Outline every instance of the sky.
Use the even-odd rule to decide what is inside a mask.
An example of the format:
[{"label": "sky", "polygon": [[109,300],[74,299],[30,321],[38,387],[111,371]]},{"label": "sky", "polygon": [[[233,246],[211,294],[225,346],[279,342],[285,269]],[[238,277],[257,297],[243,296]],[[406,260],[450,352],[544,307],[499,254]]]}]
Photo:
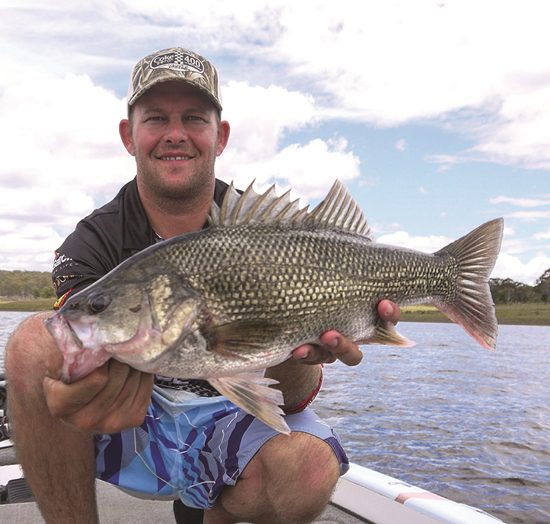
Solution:
[{"label": "sky", "polygon": [[258,191],[274,183],[282,190],[289,188],[306,203],[317,204],[337,178],[344,183],[364,211],[376,241],[432,253],[489,219],[505,217],[503,246],[492,276],[533,284],[550,265],[550,2],[529,0],[477,0],[329,1],[262,0],[181,2],[168,0],[57,0],[0,0],[0,269],[50,271],[55,250],[80,219],[113,198],[121,186],[135,176],[135,163],[122,146],[117,125],[125,116],[127,86],[134,63],[151,52],[176,45],[195,51],[211,60],[219,71],[225,118],[231,125],[231,141],[215,167],[218,177],[244,188],[255,179]]}]

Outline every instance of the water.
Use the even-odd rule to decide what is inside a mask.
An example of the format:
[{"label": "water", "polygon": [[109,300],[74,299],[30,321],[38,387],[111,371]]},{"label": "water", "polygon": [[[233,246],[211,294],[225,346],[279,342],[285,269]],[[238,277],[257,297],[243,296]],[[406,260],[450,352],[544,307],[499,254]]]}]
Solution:
[{"label": "water", "polygon": [[326,381],[315,410],[338,430],[352,461],[425,488],[452,499],[481,508],[509,523],[550,523],[550,327],[501,326],[496,353],[483,350],[456,326],[451,324],[402,323],[399,330],[418,343],[414,348],[365,347],[365,359],[359,367],[350,369],[340,364],[326,367]]},{"label": "water", "polygon": [[[516,326],[501,326],[496,353],[482,349],[454,324],[401,323],[399,331],[418,343],[412,348],[365,347],[364,363],[352,369],[340,364],[325,367],[325,385],[315,405],[316,410],[338,430],[352,461],[425,488],[457,501],[481,508],[509,523],[550,523],[550,327]],[[3,367],[2,351],[10,332],[28,313],[0,312],[0,368]]]}]

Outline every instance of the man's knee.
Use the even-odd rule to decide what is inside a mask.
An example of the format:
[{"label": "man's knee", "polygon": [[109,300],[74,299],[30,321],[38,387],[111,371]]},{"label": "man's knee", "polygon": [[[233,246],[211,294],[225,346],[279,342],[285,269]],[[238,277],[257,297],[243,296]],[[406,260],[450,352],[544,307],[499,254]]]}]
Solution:
[{"label": "man's knee", "polygon": [[285,477],[285,471],[292,470],[297,473],[296,480],[311,482],[312,478],[328,485],[335,484],[339,476],[340,465],[331,447],[324,441],[310,434],[299,432],[294,432],[289,437],[281,435],[274,437],[261,448],[260,455],[264,467],[269,468],[271,474],[275,474]]},{"label": "man's knee", "polygon": [[281,522],[309,522],[322,512],[329,500],[340,474],[340,465],[331,447],[321,439],[305,433],[293,433],[289,437],[281,435],[273,438],[264,445],[251,465],[250,475],[255,476],[255,481],[265,489],[268,499],[277,505]]}]

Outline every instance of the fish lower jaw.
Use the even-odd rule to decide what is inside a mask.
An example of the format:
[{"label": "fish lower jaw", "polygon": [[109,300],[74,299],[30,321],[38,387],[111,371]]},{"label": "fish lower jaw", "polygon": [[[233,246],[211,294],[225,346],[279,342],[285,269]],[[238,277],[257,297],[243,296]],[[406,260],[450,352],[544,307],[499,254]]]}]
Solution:
[{"label": "fish lower jaw", "polygon": [[76,352],[65,353],[62,369],[62,380],[66,383],[70,383],[85,377],[112,357],[112,354],[102,349],[96,350],[83,349],[82,351]]}]

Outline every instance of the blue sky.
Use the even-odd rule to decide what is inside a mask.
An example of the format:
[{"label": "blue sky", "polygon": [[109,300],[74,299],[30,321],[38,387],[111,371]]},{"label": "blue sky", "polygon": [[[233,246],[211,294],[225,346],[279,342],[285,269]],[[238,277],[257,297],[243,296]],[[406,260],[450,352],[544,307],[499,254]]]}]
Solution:
[{"label": "blue sky", "polygon": [[124,117],[127,83],[134,62],[152,51],[179,44],[209,57],[220,72],[225,118],[233,125],[229,146],[218,161],[217,175],[242,187],[255,178],[259,190],[275,182],[283,189],[290,187],[308,203],[318,202],[336,178],[343,181],[363,208],[378,241],[433,252],[485,221],[502,215],[506,220],[503,248],[492,276],[533,283],[550,265],[550,33],[546,28],[550,15],[550,4],[542,0],[476,1],[294,1],[290,0],[229,2],[204,0],[199,3],[131,0],[78,2],[72,1],[0,1],[0,100],[2,161],[0,165],[0,269],[50,270],[54,251],[80,218],[110,199],[136,171],[118,136],[118,121]]}]

